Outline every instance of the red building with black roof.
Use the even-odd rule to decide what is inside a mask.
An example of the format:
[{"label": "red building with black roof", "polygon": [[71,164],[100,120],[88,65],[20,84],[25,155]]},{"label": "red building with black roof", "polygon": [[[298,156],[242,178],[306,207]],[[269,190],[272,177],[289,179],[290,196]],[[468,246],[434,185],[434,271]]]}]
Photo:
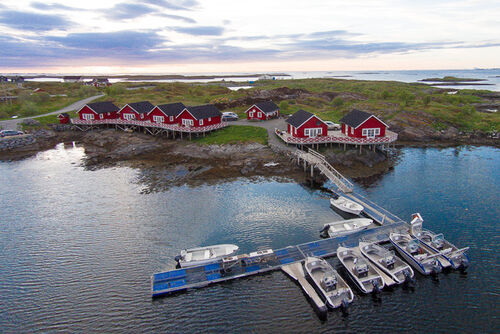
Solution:
[{"label": "red building with black roof", "polygon": [[346,115],[340,120],[342,133],[349,137],[360,138],[367,138],[384,137],[386,134],[387,125],[374,115],[366,112],[354,109]]},{"label": "red building with black roof", "polygon": [[309,112],[305,111],[301,109],[295,113],[286,120],[287,126],[287,130],[290,135],[294,137],[303,138],[314,138],[328,135],[328,128],[327,124],[323,122],[320,118],[313,114]]},{"label": "red building with black roof", "polygon": [[177,116],[187,107],[182,103],[171,103],[159,105],[149,112],[148,118],[151,122],[156,123],[173,124],[177,123]]},{"label": "red building with black roof", "polygon": [[109,101],[99,102],[91,103],[87,104],[81,108],[78,112],[79,115],[79,119],[88,121],[93,120],[115,119],[119,118],[118,112],[119,108],[113,103]]},{"label": "red building with black roof", "polygon": [[177,117],[177,122],[180,126],[189,127],[203,127],[217,124],[221,123],[221,118],[222,114],[216,106],[211,104],[195,106],[189,106],[184,109]]},{"label": "red building with black roof", "polygon": [[265,102],[260,102],[253,105],[246,111],[248,121],[249,120],[266,120],[279,117],[279,108],[274,102],[270,101],[263,101]]},{"label": "red building with black roof", "polygon": [[148,120],[148,114],[156,107],[148,101],[142,101],[140,102],[136,102],[127,104],[119,111],[120,119],[125,120],[137,120],[144,121]]}]

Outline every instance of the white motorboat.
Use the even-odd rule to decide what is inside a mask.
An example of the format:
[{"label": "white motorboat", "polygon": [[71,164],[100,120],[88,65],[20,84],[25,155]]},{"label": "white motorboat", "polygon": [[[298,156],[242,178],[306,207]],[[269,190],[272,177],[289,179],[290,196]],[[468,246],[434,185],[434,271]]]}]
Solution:
[{"label": "white motorboat", "polygon": [[323,228],[320,232],[324,235],[328,235],[329,237],[333,237],[352,233],[360,231],[365,229],[373,223],[373,220],[368,218],[355,218],[353,219],[343,220],[325,224]]},{"label": "white motorboat", "polygon": [[330,204],[334,207],[340,210],[354,215],[358,215],[363,211],[364,207],[354,201],[347,198],[343,196],[337,196],[339,195],[332,197],[330,200]]},{"label": "white motorboat", "polygon": [[413,267],[423,275],[436,274],[442,271],[442,266],[438,258],[442,254],[436,253],[421,243],[418,239],[414,238],[409,234],[390,233],[389,237],[391,242],[402,257]]},{"label": "white motorboat", "polygon": [[337,250],[337,256],[351,277],[358,287],[363,293],[378,292],[385,286],[385,282],[383,278],[361,253],[358,247],[352,248],[348,248],[340,246]]},{"label": "white motorboat", "polygon": [[359,242],[359,248],[362,254],[398,284],[404,283],[406,281],[410,281],[414,277],[414,273],[410,266],[394,254],[395,253],[375,243]]},{"label": "white motorboat", "polygon": [[423,220],[419,212],[412,215],[410,234],[435,252],[443,254],[438,258],[444,268],[451,266],[455,269],[463,268],[464,269],[468,267],[469,263],[469,259],[465,253],[470,247],[460,249],[445,239],[443,234],[437,234],[431,231],[422,228]]},{"label": "white motorboat", "polygon": [[214,262],[223,258],[224,257],[229,256],[237,252],[239,248],[238,246],[231,244],[221,244],[219,245],[215,245],[203,247],[181,250],[180,254],[175,258],[181,267],[188,267],[193,266],[202,265]]},{"label": "white motorboat", "polygon": [[317,290],[321,293],[325,300],[327,305],[331,308],[337,308],[341,306],[347,309],[348,304],[352,302],[354,297],[353,293],[351,289],[338,273],[328,262],[323,259],[314,257],[307,257],[304,264],[305,270],[312,281],[315,285]]}]

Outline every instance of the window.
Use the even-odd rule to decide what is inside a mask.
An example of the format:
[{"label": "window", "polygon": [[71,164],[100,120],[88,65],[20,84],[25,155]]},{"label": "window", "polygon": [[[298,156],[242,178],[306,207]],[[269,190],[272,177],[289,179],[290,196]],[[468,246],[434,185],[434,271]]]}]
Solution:
[{"label": "window", "polygon": [[308,136],[309,136],[309,129],[305,129],[305,135]]},{"label": "window", "polygon": [[182,125],[187,127],[192,126],[193,126],[194,123],[193,120],[189,119],[182,119]]},{"label": "window", "polygon": [[380,135],[380,128],[376,128],[375,131],[375,135]]},{"label": "window", "polygon": [[202,126],[203,124],[203,119],[200,119],[199,121],[199,125]]},{"label": "window", "polygon": [[262,115],[261,111],[260,113],[259,111],[257,114],[257,118],[258,116],[260,118]]},{"label": "window", "polygon": [[82,113],[82,118],[85,120],[92,120],[94,119],[94,115],[92,114],[88,114],[84,113],[83,115]]},{"label": "window", "polygon": [[380,134],[380,128],[366,128],[362,130],[362,136],[365,136],[369,138],[374,138],[375,136]]},{"label": "window", "polygon": [[354,128],[351,127],[351,134],[354,134]]},{"label": "window", "polygon": [[99,115],[101,120],[102,119],[104,118],[104,114],[101,114]]},{"label": "window", "polygon": [[123,118],[126,120],[133,120],[135,119],[135,115],[130,113],[125,113],[124,115],[123,113]]},{"label": "window", "polygon": [[172,116],[170,116],[170,122],[173,122],[174,121],[174,117]]},{"label": "window", "polygon": [[164,117],[162,116],[155,116],[157,115],[153,116],[153,122],[159,123],[163,123],[164,121]]},{"label": "window", "polygon": [[208,119],[209,123],[211,121],[211,117],[209,117]]},{"label": "window", "polygon": [[252,110],[250,113],[249,111],[249,117],[253,117],[254,113]]}]

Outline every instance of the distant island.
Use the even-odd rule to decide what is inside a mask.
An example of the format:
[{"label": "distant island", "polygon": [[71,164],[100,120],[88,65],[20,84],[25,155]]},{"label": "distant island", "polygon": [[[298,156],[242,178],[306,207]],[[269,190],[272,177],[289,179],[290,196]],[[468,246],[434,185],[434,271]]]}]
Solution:
[{"label": "distant island", "polygon": [[421,82],[431,82],[435,84],[439,83],[440,86],[445,86],[450,85],[454,86],[469,85],[494,85],[490,83],[480,83],[478,82],[486,81],[488,81],[484,79],[470,78],[461,78],[450,76],[446,76],[442,78],[429,78],[418,80]]}]

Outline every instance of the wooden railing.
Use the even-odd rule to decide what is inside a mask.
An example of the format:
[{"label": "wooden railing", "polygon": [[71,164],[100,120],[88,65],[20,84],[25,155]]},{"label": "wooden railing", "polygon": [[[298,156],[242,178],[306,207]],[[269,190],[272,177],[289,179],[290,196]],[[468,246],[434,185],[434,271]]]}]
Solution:
[{"label": "wooden railing", "polygon": [[286,132],[275,128],[275,134],[288,144],[301,144],[305,145],[314,144],[339,143],[364,145],[379,144],[384,144],[391,143],[397,140],[398,134],[391,131],[386,130],[386,135],[382,137],[366,138],[367,137],[361,138],[349,137],[343,134],[335,135],[320,136],[312,138],[301,138],[292,136]]}]

